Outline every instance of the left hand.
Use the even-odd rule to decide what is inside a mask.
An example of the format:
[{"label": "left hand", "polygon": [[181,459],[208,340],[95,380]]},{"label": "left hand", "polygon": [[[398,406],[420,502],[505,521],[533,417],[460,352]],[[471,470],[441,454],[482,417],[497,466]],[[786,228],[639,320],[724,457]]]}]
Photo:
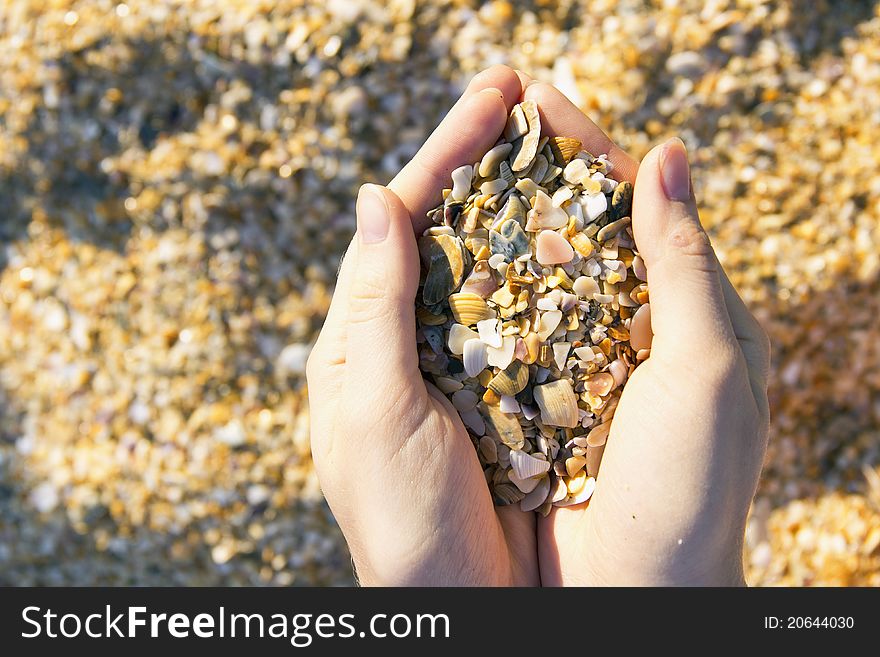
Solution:
[{"label": "left hand", "polygon": [[358,232],[344,260],[329,314],[308,363],[312,451],[321,486],[348,543],[361,583],[376,585],[538,585],[535,514],[523,514],[518,507],[494,507],[472,441],[454,408],[440,391],[424,382],[418,367],[413,304],[419,280],[419,260],[415,238],[427,227],[426,211],[436,204],[452,170],[462,162],[474,161],[493,145],[522,89],[519,77],[510,69],[499,65],[476,76],[456,105],[419,152],[386,189],[375,185],[363,186],[357,202]]}]

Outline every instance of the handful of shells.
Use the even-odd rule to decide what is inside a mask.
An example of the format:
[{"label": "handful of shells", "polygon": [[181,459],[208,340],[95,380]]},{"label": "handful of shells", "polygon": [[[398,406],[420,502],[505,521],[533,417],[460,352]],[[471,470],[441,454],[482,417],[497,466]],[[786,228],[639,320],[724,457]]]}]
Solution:
[{"label": "handful of shells", "polygon": [[538,511],[546,515],[552,506],[567,506],[587,502],[594,490],[611,421],[623,386],[637,364],[650,355],[651,333],[645,265],[635,249],[631,226],[632,184],[608,178],[613,166],[606,155],[593,156],[574,138],[541,136],[540,116],[534,100],[514,106],[501,140],[476,163],[452,171],[452,188],[443,190],[444,203],[427,214],[434,224],[419,239],[423,276],[416,304],[420,365],[424,375],[449,397],[471,435],[496,505],[519,503],[523,511]]}]

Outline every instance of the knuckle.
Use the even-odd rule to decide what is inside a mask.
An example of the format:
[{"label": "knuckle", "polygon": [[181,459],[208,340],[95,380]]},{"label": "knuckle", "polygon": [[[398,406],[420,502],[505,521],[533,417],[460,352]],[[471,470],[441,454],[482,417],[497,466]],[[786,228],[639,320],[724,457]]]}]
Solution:
[{"label": "knuckle", "polygon": [[349,300],[348,317],[349,323],[356,324],[368,323],[378,315],[389,299],[389,291],[387,285],[380,281],[371,277],[365,277],[358,281]]},{"label": "knuckle", "polygon": [[711,243],[708,235],[697,221],[685,220],[679,222],[669,231],[668,242],[674,251],[680,254],[697,260],[701,269],[712,271],[717,271]]}]

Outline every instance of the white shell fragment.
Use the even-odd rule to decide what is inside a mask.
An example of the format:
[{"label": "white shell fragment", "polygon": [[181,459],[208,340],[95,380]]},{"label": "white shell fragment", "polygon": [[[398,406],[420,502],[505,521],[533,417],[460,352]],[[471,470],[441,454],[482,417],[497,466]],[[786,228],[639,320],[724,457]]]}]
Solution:
[{"label": "white shell fragment", "polygon": [[498,170],[500,162],[506,159],[513,147],[511,143],[503,143],[496,146],[486,153],[480,162],[478,169],[479,175],[483,178],[488,178]]},{"label": "white shell fragment", "polygon": [[650,357],[652,339],[646,265],[636,250],[631,221],[633,185],[609,178],[612,167],[606,155],[596,157],[583,150],[580,140],[562,136],[541,136],[540,112],[534,100],[514,105],[502,138],[477,161],[455,168],[441,204],[427,214],[433,225],[418,240],[422,268],[416,305],[418,359],[424,377],[449,398],[472,440],[495,504],[519,504],[520,510],[547,515],[552,507],[589,503],[599,481],[600,466],[615,410],[623,390],[639,363]]},{"label": "white shell fragment", "polygon": [[467,327],[460,324],[454,324],[450,327],[447,341],[447,345],[451,353],[457,355],[463,354],[464,350],[464,346],[467,341],[473,339],[477,339],[480,337],[478,333]]},{"label": "white shell fragment", "polygon": [[514,146],[514,152],[516,154],[511,164],[511,168],[513,172],[524,171],[534,160],[538,150],[538,146],[541,138],[541,127],[539,115],[536,102],[532,100],[527,100],[519,105],[521,108],[527,124],[527,132],[522,136],[518,152],[516,143]]},{"label": "white shell fragment", "polygon": [[532,208],[528,214],[528,221],[526,225],[527,230],[534,231],[542,228],[549,229],[556,229],[566,226],[568,222],[568,215],[565,210],[553,204],[553,199],[540,189],[536,191]]},{"label": "white shell fragment", "polygon": [[587,217],[590,221],[593,221],[600,217],[608,209],[607,197],[602,193],[586,195],[583,204],[584,210]]},{"label": "white shell fragment", "polygon": [[479,337],[487,346],[498,348],[502,347],[501,322],[497,319],[486,319],[476,323]]},{"label": "white shell fragment", "polygon": [[549,461],[537,458],[520,450],[510,452],[510,463],[513,470],[519,479],[525,479],[532,478],[547,472],[550,466]]},{"label": "white shell fragment", "polygon": [[487,348],[485,344],[478,339],[471,339],[464,343],[463,352],[463,361],[465,372],[471,377],[475,377],[488,366],[488,359]]},{"label": "white shell fragment", "polygon": [[522,511],[533,511],[543,504],[547,497],[550,490],[550,480],[549,476],[542,477],[537,486],[521,500],[520,507]]},{"label": "white shell fragment", "polygon": [[454,170],[451,175],[453,183],[452,191],[450,193],[450,197],[455,201],[464,201],[467,197],[469,193],[471,181],[473,176],[473,167],[470,165],[464,165]]},{"label": "white shell fragment", "polygon": [[501,369],[505,369],[513,360],[516,341],[513,337],[509,336],[503,338],[501,347],[497,348],[491,347],[487,347],[488,357],[488,365]]}]

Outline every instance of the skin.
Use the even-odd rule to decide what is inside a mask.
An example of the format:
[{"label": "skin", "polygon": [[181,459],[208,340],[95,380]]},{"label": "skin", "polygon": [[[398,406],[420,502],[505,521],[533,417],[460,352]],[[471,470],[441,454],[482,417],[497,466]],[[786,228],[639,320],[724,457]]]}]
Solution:
[{"label": "skin", "polygon": [[[350,547],[360,582],[367,585],[743,585],[742,544],[746,518],[766,449],[768,415],[766,388],[769,351],[768,339],[728,281],[699,222],[691,184],[670,197],[661,171],[687,171],[683,144],[675,139],[652,150],[640,164],[623,152],[557,90],[501,65],[478,74],[434,134],[387,188],[365,184],[358,198],[358,231],[344,259],[330,311],[308,363],[313,458],[322,488]],[[651,357],[638,367],[626,386],[613,421],[596,492],[588,503],[553,510],[547,518],[493,505],[473,445],[456,411],[442,394],[423,380],[418,370],[413,303],[420,274],[416,238],[428,225],[424,213],[441,201],[440,192],[455,167],[476,160],[497,141],[512,105],[524,98],[538,101],[546,133],[578,137],[591,153],[609,153],[617,179],[635,182],[633,230],[648,271],[653,339]]]}]

